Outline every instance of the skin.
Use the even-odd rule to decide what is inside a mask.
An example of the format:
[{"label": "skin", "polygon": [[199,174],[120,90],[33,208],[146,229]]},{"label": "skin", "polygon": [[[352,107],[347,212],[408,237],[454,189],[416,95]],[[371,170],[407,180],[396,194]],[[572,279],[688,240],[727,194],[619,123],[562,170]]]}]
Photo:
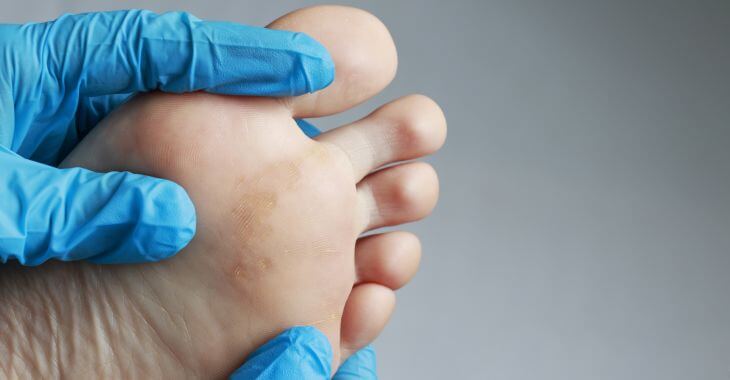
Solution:
[{"label": "skin", "polygon": [[138,96],[105,119],[69,156],[63,166],[81,166],[97,171],[126,170],[170,179],[182,185],[191,196],[199,217],[196,237],[177,257],[159,264],[104,267],[80,263],[53,263],[32,269],[9,266],[1,267],[0,355],[4,356],[0,371],[10,377],[224,377],[234,370],[250,352],[285,329],[295,325],[314,325],[325,333],[333,347],[335,367],[350,354],[373,340],[386,324],[395,304],[394,290],[406,284],[417,270],[421,248],[416,236],[402,231],[359,237],[368,230],[419,220],[431,213],[439,193],[436,172],[426,163],[410,162],[378,170],[381,166],[434,153],[445,141],[446,125],[442,112],[432,100],[418,94],[391,101],[363,119],[334,130],[312,140],[300,133],[293,118],[324,116],[343,111],[375,95],[393,79],[396,67],[396,50],[386,28],[373,15],[348,7],[321,6],[295,11],[269,25],[273,28],[303,31],[322,42],[332,54],[338,74],[334,84],[319,93],[289,99],[247,98],[202,94],[171,95],[156,93]]}]

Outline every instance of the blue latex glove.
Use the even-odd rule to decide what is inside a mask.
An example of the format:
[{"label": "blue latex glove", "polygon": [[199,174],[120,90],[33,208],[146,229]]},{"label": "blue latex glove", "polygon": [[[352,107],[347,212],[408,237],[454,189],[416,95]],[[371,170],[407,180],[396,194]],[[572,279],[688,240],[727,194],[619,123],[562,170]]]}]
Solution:
[{"label": "blue latex glove", "polygon": [[155,90],[182,92],[201,90],[217,93],[280,96],[311,92],[327,86],[334,78],[334,66],[325,48],[306,35],[227,23],[202,21],[186,13],[155,14],[147,11],[134,10],[64,16],[52,22],[22,25],[0,25],[0,263],[13,258],[26,265],[37,265],[49,259],[71,260],[86,259],[99,263],[157,261],[173,255],[185,246],[195,233],[196,221],[193,205],[184,190],[172,182],[128,173],[100,174],[81,169],[61,170],[54,168],[99,120],[135,92]]},{"label": "blue latex glove", "polygon": [[[287,330],[264,345],[251,354],[245,364],[230,376],[230,380],[247,380],[251,379],[262,380],[311,379],[329,379],[331,375],[331,365],[332,351],[328,340],[320,331],[313,327],[296,327]],[[377,379],[376,370],[376,359],[374,350],[368,346],[350,357],[341,365],[333,378],[335,380],[363,380]]]}]

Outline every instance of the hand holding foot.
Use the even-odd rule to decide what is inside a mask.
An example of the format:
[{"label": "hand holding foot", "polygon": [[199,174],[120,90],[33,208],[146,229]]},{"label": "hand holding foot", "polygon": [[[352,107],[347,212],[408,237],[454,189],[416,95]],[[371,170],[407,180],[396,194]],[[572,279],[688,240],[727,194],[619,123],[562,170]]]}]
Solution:
[{"label": "hand holding foot", "polygon": [[[298,130],[293,118],[316,117],[343,111],[376,94],[391,80],[395,70],[395,52],[389,34],[379,21],[365,12],[343,7],[315,7],[288,14],[271,27],[305,31],[329,48],[338,70],[334,84],[322,92],[289,99],[242,98],[205,94],[174,95],[152,94],[137,97],[102,122],[65,161],[65,166],[83,166],[97,171],[124,170],[171,179],[186,188],[198,212],[198,232],[189,246],[174,259],[153,265],[101,267],[85,264],[54,264],[43,269],[43,273],[26,271],[0,276],[4,289],[22,280],[42,287],[63,284],[50,299],[39,299],[37,308],[51,308],[51,320],[41,325],[58,332],[55,352],[61,359],[63,373],[89,374],[99,370],[103,376],[175,376],[218,377],[228,375],[248,353],[291,325],[311,325],[323,331],[333,348],[334,365],[371,341],[383,327],[394,307],[394,290],[406,283],[416,270],[420,253],[419,241],[411,234],[398,231],[357,239],[365,231],[421,219],[433,209],[439,190],[434,170],[425,163],[408,163],[377,169],[395,162],[419,158],[438,149],[445,139],[445,122],[439,107],[427,97],[415,95],[392,101],[363,119],[324,134],[312,141]],[[63,328],[84,321],[95,328],[82,339],[65,339]],[[22,288],[5,293],[18,304],[23,297],[13,298]]]}]

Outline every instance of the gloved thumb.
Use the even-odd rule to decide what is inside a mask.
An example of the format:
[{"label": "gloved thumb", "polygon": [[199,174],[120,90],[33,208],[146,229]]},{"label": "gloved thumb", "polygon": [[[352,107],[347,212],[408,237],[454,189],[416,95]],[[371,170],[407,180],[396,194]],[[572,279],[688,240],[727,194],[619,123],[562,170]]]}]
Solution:
[{"label": "gloved thumb", "polygon": [[298,326],[286,330],[256,350],[247,358],[246,362],[231,375],[229,380],[248,380],[252,379],[261,380],[308,379],[318,379],[325,380],[330,379],[331,372],[332,350],[330,344],[325,335],[315,328],[310,326]]},{"label": "gloved thumb", "polygon": [[196,220],[194,207],[186,192],[173,182],[126,172],[98,173],[79,168],[59,169],[25,159],[5,148],[0,146],[0,240],[0,262],[15,258],[23,265],[38,265],[50,259],[57,259],[66,261],[86,259],[98,263],[132,263],[158,261],[174,255],[191,240],[195,232]]}]

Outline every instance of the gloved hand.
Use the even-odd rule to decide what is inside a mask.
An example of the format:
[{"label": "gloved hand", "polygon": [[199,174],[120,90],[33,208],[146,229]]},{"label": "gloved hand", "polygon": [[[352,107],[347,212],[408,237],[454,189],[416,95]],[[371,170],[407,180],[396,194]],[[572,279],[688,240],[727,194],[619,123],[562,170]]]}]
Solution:
[{"label": "gloved hand", "polygon": [[[329,379],[331,375],[331,367],[332,349],[327,339],[320,331],[313,327],[296,327],[285,331],[261,347],[251,354],[245,364],[231,375],[230,380],[248,380],[323,379]],[[362,380],[377,379],[375,353],[371,346],[367,346],[348,358],[339,368],[333,379],[338,380]]]},{"label": "gloved hand", "polygon": [[0,263],[15,258],[23,265],[37,265],[49,259],[72,260],[86,259],[98,263],[143,262],[160,260],[173,255],[185,246],[195,233],[196,220],[194,207],[184,190],[172,182],[128,173],[96,173],[81,169],[60,170],[55,167],[91,128],[109,112],[135,92],[157,90],[176,92],[203,90],[216,93],[279,96],[311,92],[327,86],[334,78],[334,66],[325,48],[306,35],[220,22],[201,21],[186,13],[155,14],[147,11],[135,10],[63,16],[52,22],[22,25],[0,25],[0,248]]}]

